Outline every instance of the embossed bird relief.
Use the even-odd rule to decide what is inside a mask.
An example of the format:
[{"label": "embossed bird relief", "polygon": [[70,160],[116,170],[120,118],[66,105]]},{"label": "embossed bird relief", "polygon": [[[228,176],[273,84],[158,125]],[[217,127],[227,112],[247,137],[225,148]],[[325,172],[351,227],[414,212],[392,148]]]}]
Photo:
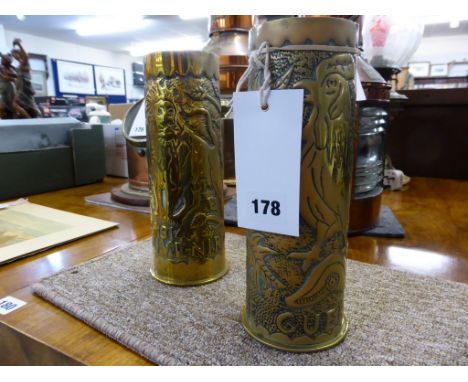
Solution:
[{"label": "embossed bird relief", "polygon": [[[319,303],[327,291],[339,294],[344,290],[344,251],[346,247],[345,229],[347,224],[349,191],[351,172],[349,137],[353,117],[352,110],[354,99],[352,84],[355,69],[353,57],[349,54],[336,54],[321,61],[315,69],[315,80],[305,79],[296,81],[292,87],[305,89],[305,104],[312,110],[303,130],[303,136],[301,164],[301,185],[300,208],[301,213],[300,236],[295,238],[259,232],[251,235],[252,261],[256,282],[263,285],[266,281],[272,289],[285,291],[284,301],[289,307],[302,308]],[[294,64],[276,79],[273,89],[290,88],[290,83],[295,78]],[[253,80],[261,83],[261,75]]]},{"label": "embossed bird relief", "polygon": [[[312,108],[312,112],[303,130],[303,145],[301,163],[301,189],[300,204],[301,218],[310,226],[316,228],[316,240],[312,250],[291,252],[287,257],[302,260],[302,268],[307,276],[301,288],[284,300],[288,305],[298,307],[313,303],[317,294],[327,280],[327,275],[343,267],[343,254],[341,248],[345,247],[345,230],[347,222],[347,200],[349,196],[349,179],[351,170],[350,149],[347,143],[352,121],[352,107],[353,97],[349,82],[353,80],[355,70],[353,58],[348,54],[338,54],[322,61],[316,68],[316,80],[300,80],[293,87],[306,90],[305,100]],[[311,265],[319,259],[323,259],[317,267],[311,271]],[[327,254],[326,247],[336,247]],[[332,245],[333,240],[342,245]]]}]

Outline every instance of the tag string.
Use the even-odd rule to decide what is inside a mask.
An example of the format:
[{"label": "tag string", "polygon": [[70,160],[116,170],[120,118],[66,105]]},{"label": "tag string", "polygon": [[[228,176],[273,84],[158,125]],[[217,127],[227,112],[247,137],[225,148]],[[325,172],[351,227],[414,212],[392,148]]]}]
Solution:
[{"label": "tag string", "polygon": [[[262,85],[259,90],[260,92],[260,106],[264,109],[268,107],[267,101],[270,91],[270,84],[271,74],[269,68],[269,54],[265,54],[265,60],[264,64],[260,59],[259,56],[265,52],[262,51],[266,48],[266,52],[268,52],[269,45],[267,41],[264,41],[257,50],[254,51],[250,54],[248,67],[239,80],[236,87],[236,92],[240,92],[242,87],[249,77],[251,73],[255,70],[259,69],[263,69],[264,76],[264,80]],[[233,110],[233,103],[232,98],[230,102],[230,107],[228,111],[224,117],[228,119]]]},{"label": "tag string", "polygon": [[[248,67],[239,80],[236,87],[236,92],[240,92],[242,87],[254,70],[263,69],[264,80],[259,90],[260,96],[260,107],[264,110],[268,109],[268,100],[271,90],[270,86],[271,78],[271,74],[269,69],[270,57],[269,53],[276,51],[301,51],[308,50],[323,51],[345,53],[350,53],[358,55],[361,53],[359,49],[351,47],[343,46],[319,45],[288,45],[281,47],[270,47],[268,42],[264,40],[257,50],[254,51],[250,54]],[[229,118],[233,110],[233,102],[231,98],[229,109],[224,118]],[[265,55],[264,62],[261,61],[260,56]]]}]

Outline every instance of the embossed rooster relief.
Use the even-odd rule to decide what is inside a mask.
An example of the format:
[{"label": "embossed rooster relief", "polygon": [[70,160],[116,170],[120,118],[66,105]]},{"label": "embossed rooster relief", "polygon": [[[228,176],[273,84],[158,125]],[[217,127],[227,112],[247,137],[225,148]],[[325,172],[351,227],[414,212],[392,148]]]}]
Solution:
[{"label": "embossed rooster relief", "polygon": [[219,120],[212,119],[212,115],[219,115],[221,110],[210,81],[206,79],[189,78],[183,79],[156,79],[147,88],[147,112],[157,127],[157,139],[150,139],[150,145],[155,147],[150,150],[155,171],[149,172],[156,186],[153,197],[155,216],[158,221],[159,233],[155,236],[159,237],[158,247],[161,256],[166,256],[177,262],[188,262],[212,258],[222,252],[219,232],[223,230],[222,159]]},{"label": "embossed rooster relief", "polygon": [[[35,92],[32,85],[31,76],[31,68],[29,62],[28,54],[23,47],[20,39],[13,40],[13,48],[10,52],[1,54],[0,77],[0,119],[35,118],[40,116],[40,112],[35,102],[34,97]],[[16,69],[13,65],[13,57],[18,63]]]},{"label": "embossed rooster relief", "polygon": [[[304,68],[314,66],[318,56],[295,59],[298,68],[290,67],[272,88],[301,88],[305,90],[304,107],[304,121],[301,164],[300,227],[300,236],[296,238],[262,232],[252,232],[249,237],[251,254],[248,264],[251,277],[255,278],[258,291],[262,291],[270,302],[270,310],[277,311],[276,327],[283,333],[294,336],[309,335],[317,329],[321,321],[332,328],[342,324],[338,321],[343,311],[339,303],[344,291],[345,274],[344,264],[351,172],[351,134],[354,98],[353,83],[355,68],[353,57],[349,54],[320,54],[326,56],[315,66],[314,75],[306,74]],[[268,309],[258,298],[251,308],[255,310]],[[275,332],[273,323],[268,332]],[[253,289],[247,293],[257,293]]]}]

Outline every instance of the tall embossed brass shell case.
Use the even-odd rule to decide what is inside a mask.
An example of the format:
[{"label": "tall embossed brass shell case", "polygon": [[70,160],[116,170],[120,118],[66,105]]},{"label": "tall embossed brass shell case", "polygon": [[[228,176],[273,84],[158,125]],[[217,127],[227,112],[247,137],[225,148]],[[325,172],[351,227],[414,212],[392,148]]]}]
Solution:
[{"label": "tall embossed brass shell case", "polygon": [[196,285],[213,281],[223,276],[228,270],[224,252],[223,171],[221,132],[221,112],[218,87],[219,69],[216,55],[204,52],[156,52],[145,57],[145,90],[150,189],[151,215],[153,234],[154,263],[151,271],[154,277],[162,282],[175,285]]},{"label": "tall embossed brass shell case", "polygon": [[[258,29],[255,41],[257,49],[264,40],[270,43],[271,89],[303,88],[304,92],[300,198],[300,237],[294,237],[250,230],[247,235],[247,280],[246,303],[241,315],[242,323],[249,334],[267,345],[284,350],[302,352],[315,351],[334,346],[345,338],[348,326],[344,311],[345,263],[353,154],[352,139],[355,108],[355,87],[354,83],[355,63],[354,53],[357,24],[343,19],[318,17],[309,19],[303,18],[289,18],[266,22]],[[249,89],[254,90],[259,88],[263,82],[263,69],[253,74],[249,80]],[[312,45],[310,49],[274,50],[286,46]],[[333,45],[332,51],[323,50],[324,45]]]}]

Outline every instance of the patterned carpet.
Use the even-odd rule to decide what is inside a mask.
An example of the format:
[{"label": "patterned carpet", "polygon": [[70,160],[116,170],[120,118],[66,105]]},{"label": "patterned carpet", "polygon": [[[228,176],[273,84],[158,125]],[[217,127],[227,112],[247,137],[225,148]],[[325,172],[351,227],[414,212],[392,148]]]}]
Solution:
[{"label": "patterned carpet", "polygon": [[292,353],[276,350],[261,344],[246,334],[238,318],[245,299],[245,240],[243,236],[226,234],[226,255],[230,263],[230,272],[217,282],[197,287],[173,287],[162,284],[152,278],[149,271],[151,260],[151,241],[144,241],[125,249],[121,249],[89,262],[47,278],[33,286],[36,293],[153,362],[162,365],[468,365],[468,285],[418,276],[381,267],[348,260],[345,306],[350,327],[347,338],[339,345],[329,350],[316,353]]}]

